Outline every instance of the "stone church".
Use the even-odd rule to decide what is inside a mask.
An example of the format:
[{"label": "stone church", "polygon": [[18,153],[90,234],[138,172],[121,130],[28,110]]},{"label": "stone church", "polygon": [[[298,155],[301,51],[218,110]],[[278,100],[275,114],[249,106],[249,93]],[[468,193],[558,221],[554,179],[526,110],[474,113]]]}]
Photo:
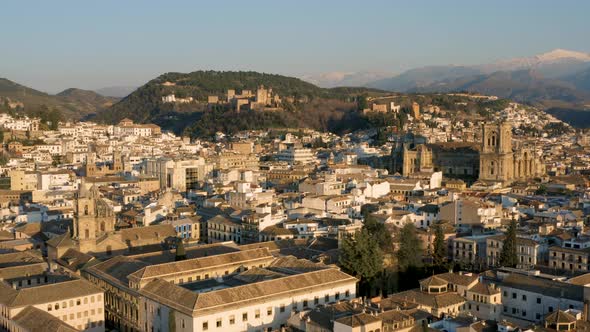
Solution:
[{"label": "stone church", "polygon": [[482,128],[482,140],[480,144],[465,142],[426,143],[407,139],[396,149],[392,153],[393,172],[400,172],[404,176],[422,172],[431,172],[442,171],[444,176],[448,178],[461,178],[470,182],[479,181],[490,184],[495,183],[507,185],[515,181],[523,181],[544,174],[544,166],[540,161],[534,146],[530,146],[512,140],[512,127],[510,123],[503,122],[501,123],[485,123]]},{"label": "stone church", "polygon": [[101,195],[96,185],[89,187],[83,182],[75,198],[73,228],[72,235],[69,232],[47,241],[48,255],[52,260],[58,260],[71,249],[84,254],[88,254],[100,258],[106,258],[116,255],[126,255],[148,251],[162,250],[168,247],[170,243],[175,243],[177,232],[171,224],[147,226],[116,230],[116,217],[113,209]]},{"label": "stone church", "polygon": [[124,171],[124,160],[120,151],[114,151],[112,155],[112,162],[108,165],[97,165],[96,158],[96,153],[90,152],[87,154],[84,171],[86,177],[99,177],[103,176],[116,175]]},{"label": "stone church", "polygon": [[112,209],[100,196],[98,189],[94,185],[88,190],[83,183],[80,189],[76,196],[74,211],[74,238],[78,240],[79,246],[79,250],[84,253],[96,251],[96,245],[97,239],[107,233],[115,230],[115,216]]},{"label": "stone church", "polygon": [[535,147],[520,145],[515,145],[512,139],[512,125],[506,122],[498,124],[484,124],[482,134],[482,140],[480,158],[480,173],[479,180],[484,182],[501,183],[505,185],[515,181],[522,181],[544,174],[544,166],[537,157]]}]

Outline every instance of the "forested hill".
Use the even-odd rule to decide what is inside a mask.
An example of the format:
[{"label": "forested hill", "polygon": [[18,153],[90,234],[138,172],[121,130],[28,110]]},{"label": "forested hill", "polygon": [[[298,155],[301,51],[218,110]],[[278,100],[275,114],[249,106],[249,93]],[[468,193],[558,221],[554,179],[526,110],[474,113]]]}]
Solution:
[{"label": "forested hill", "polygon": [[[126,117],[140,123],[155,123],[179,133],[189,128],[191,135],[200,136],[206,134],[213,128],[228,130],[257,129],[262,126],[301,126],[327,130],[357,110],[357,99],[359,95],[380,94],[380,90],[365,88],[342,88],[324,89],[296,78],[279,75],[254,72],[214,71],[198,71],[190,73],[166,73],[150,81],[111,107],[99,113],[93,120],[110,123],[115,123]],[[238,115],[227,105],[207,106],[207,96],[216,95],[224,100],[228,89],[232,89],[239,93],[243,90],[255,91],[260,85],[270,89],[281,97],[281,112],[259,114],[262,112],[243,112]],[[172,94],[177,98],[187,98],[192,97],[194,101],[189,103],[162,102],[162,97]],[[203,133],[199,128],[205,128],[207,132]]]},{"label": "forested hill", "polygon": [[57,113],[67,119],[78,119],[86,115],[98,112],[102,109],[109,107],[119,99],[116,98],[106,97],[99,95],[92,91],[77,89],[68,89],[55,95],[48,94],[14,82],[4,78],[0,78],[0,112],[8,112],[10,111],[35,116],[39,116],[49,111]]}]

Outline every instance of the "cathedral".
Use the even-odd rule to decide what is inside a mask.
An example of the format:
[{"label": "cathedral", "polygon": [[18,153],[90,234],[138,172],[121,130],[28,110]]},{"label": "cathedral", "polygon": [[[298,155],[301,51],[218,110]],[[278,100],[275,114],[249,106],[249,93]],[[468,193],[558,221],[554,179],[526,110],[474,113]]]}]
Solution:
[{"label": "cathedral", "polygon": [[480,173],[479,180],[485,182],[492,182],[506,184],[516,181],[521,181],[544,174],[544,169],[543,165],[537,157],[536,152],[534,147],[526,146],[514,146],[512,138],[512,126],[508,123],[504,122],[499,124],[484,124],[482,134],[482,140],[480,158]]},{"label": "cathedral", "polygon": [[399,148],[392,153],[393,172],[399,172],[401,167],[401,175],[406,176],[420,172],[433,172],[442,171],[444,176],[448,178],[460,178],[473,182],[477,180],[483,183],[507,185],[516,181],[523,181],[544,174],[544,167],[536,153],[535,147],[523,144],[512,139],[512,125],[506,122],[500,123],[485,123],[482,128],[482,139],[480,144],[463,142],[425,143],[406,139]]},{"label": "cathedral", "polygon": [[124,161],[122,155],[120,151],[114,151],[112,157],[112,161],[111,165],[97,165],[95,153],[88,153],[86,158],[85,169],[85,177],[96,177],[112,175],[116,175],[124,171]]}]

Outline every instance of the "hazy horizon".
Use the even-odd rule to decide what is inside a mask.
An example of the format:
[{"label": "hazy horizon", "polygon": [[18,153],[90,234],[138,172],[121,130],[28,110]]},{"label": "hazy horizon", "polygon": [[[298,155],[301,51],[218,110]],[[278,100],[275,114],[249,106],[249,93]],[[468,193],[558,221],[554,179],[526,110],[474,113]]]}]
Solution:
[{"label": "hazy horizon", "polygon": [[68,88],[97,89],[114,86],[138,86],[164,72],[188,72],[198,70],[250,70],[296,76],[333,72],[382,72],[394,74],[419,66],[452,64],[469,65],[492,62],[502,59],[531,56],[558,48],[590,53],[587,37],[590,33],[590,24],[585,16],[590,10],[589,2],[563,1],[557,6],[552,1],[535,1],[476,3],[470,1],[402,3],[390,1],[355,2],[349,1],[329,1],[318,3],[312,1],[282,2],[260,1],[248,6],[236,1],[199,2],[173,1],[164,4],[150,1],[54,2],[19,1],[4,4],[5,12],[12,13],[0,22],[0,28],[7,33],[4,37],[0,76],[45,92],[55,93]]}]

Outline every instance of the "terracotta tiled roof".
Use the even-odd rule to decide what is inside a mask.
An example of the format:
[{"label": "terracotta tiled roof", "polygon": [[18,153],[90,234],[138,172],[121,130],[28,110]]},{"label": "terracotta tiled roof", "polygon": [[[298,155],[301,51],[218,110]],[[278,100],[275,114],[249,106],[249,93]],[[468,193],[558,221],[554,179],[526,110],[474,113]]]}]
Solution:
[{"label": "terracotta tiled roof", "polygon": [[79,331],[56,317],[40,309],[30,306],[28,306],[11,319],[14,323],[23,329],[32,332],[74,332]]}]

